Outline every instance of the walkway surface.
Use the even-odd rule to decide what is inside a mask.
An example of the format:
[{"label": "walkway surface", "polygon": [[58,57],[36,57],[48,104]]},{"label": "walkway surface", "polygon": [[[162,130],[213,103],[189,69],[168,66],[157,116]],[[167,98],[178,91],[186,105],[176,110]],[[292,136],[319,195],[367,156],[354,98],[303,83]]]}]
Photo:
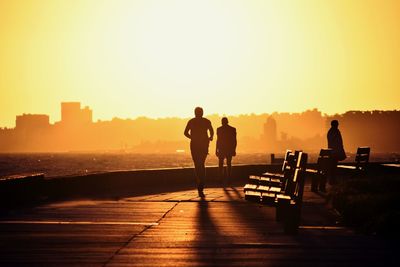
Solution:
[{"label": "walkway surface", "polygon": [[282,226],[275,222],[275,209],[244,201],[242,188],[229,187],[225,188],[205,189],[206,196],[205,200],[199,199],[195,190],[127,198],[111,201],[96,201],[92,200],[72,201],[45,205],[30,209],[11,212],[0,217],[0,266],[206,266],[384,266],[397,266],[395,256],[399,249],[376,237],[356,235],[350,230],[336,225],[335,217],[326,206],[324,198],[306,189],[301,228],[297,237],[284,234]]}]

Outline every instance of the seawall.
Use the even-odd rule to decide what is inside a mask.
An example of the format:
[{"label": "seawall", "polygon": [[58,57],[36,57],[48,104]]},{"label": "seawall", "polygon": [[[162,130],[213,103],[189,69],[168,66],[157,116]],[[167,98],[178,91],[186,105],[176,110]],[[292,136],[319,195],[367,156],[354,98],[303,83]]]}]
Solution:
[{"label": "seawall", "polygon": [[[163,169],[138,170],[124,171],[117,171],[68,177],[48,178],[42,175],[17,179],[0,180],[0,209],[4,210],[15,207],[30,205],[36,205],[43,202],[55,201],[69,199],[82,199],[86,198],[99,199],[116,199],[128,196],[134,196],[155,193],[169,192],[196,188],[196,185],[193,168],[167,168]],[[281,165],[260,165],[239,165],[233,166],[232,175],[233,177],[231,185],[238,186],[244,186],[250,174],[260,174],[266,171],[277,172],[281,171]],[[385,175],[385,173],[399,173],[399,168],[390,168],[384,167],[379,163],[369,163],[367,171],[368,175],[378,176]],[[215,166],[207,167],[206,183],[206,187],[218,187],[222,185],[218,179],[218,168]],[[340,176],[349,176],[348,171],[338,170],[337,173]],[[316,168],[316,164],[308,164],[308,168]]]},{"label": "seawall", "polygon": [[[38,176],[16,179],[12,179],[0,181],[0,208],[7,208],[24,205],[35,205],[41,202],[48,201],[54,201],[66,199],[83,198],[118,198],[126,196],[175,191],[190,189],[196,187],[193,168],[170,168],[166,169],[137,170],[127,171],[118,171],[69,177],[47,178],[43,176]],[[233,176],[232,183],[235,185],[243,185],[250,174],[259,174],[267,170],[272,171],[280,171],[281,165],[239,165],[232,168]],[[206,187],[211,187],[220,186],[218,179],[218,168],[214,166],[212,167],[207,167]]]}]

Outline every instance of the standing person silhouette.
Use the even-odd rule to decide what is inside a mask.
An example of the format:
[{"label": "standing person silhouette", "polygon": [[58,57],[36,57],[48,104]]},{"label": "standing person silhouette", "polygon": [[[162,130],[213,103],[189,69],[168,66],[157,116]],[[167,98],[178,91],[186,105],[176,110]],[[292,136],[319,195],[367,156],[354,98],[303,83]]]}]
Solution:
[{"label": "standing person silhouette", "polygon": [[216,155],[219,159],[219,170],[220,176],[225,184],[224,173],[224,160],[226,159],[227,170],[226,175],[226,182],[229,183],[231,178],[231,165],[232,157],[236,155],[236,148],[237,144],[236,133],[236,128],[230,126],[227,118],[223,117],[221,121],[222,126],[217,129]]},{"label": "standing person silhouette", "polygon": [[[338,129],[339,123],[337,120],[332,120],[331,123],[331,127],[328,132],[327,134],[328,148],[332,149],[333,153],[333,165],[331,169],[330,180],[331,185],[336,183],[335,171],[337,166],[338,161],[342,161],[342,160],[346,159],[346,156],[343,145],[343,142],[340,130]],[[321,191],[325,191],[325,185],[326,181],[320,185],[320,189]]]},{"label": "standing person silhouette", "polygon": [[205,176],[206,172],[205,167],[205,162],[208,152],[209,142],[213,140],[214,132],[210,120],[203,118],[203,109],[200,107],[196,107],[194,111],[196,117],[189,120],[184,131],[184,135],[190,139],[190,144],[191,154],[195,167],[195,171],[199,197],[204,197],[204,191],[203,193]]}]

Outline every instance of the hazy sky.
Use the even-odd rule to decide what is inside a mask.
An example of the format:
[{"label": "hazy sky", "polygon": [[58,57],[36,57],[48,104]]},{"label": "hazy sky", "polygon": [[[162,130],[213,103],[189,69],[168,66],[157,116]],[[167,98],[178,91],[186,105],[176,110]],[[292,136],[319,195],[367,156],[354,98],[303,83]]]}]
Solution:
[{"label": "hazy sky", "polygon": [[283,111],[296,112],[316,107],[329,114],[354,109],[400,109],[400,1],[370,0],[325,0],[259,1],[209,0],[194,1],[72,0],[0,0],[0,126],[14,126],[15,115],[26,113],[49,113],[52,122],[60,119],[60,101],[79,101],[93,109],[95,119],[109,119],[115,116],[124,118],[140,116],[159,117],[176,116],[187,117],[192,116],[194,106],[203,106],[206,113],[232,114]]}]

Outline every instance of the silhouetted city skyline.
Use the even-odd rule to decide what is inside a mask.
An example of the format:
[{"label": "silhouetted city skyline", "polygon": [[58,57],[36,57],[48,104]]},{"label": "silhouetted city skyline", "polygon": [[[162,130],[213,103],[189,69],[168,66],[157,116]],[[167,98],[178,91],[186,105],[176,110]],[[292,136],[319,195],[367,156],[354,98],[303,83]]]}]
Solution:
[{"label": "silhouetted city skyline", "polygon": [[[116,118],[106,121],[99,120],[94,122],[92,116],[93,111],[88,106],[82,107],[80,102],[61,102],[61,120],[51,123],[49,115],[41,114],[24,114],[16,116],[16,128],[0,128],[0,152],[55,152],[78,151],[121,151],[147,153],[167,153],[179,151],[189,151],[187,143],[182,135],[187,118],[164,118],[154,119],[143,117],[132,119],[124,119]],[[282,152],[288,147],[310,151],[317,151],[321,148],[326,146],[326,133],[329,128],[329,120],[336,119],[340,121],[345,143],[345,149],[350,152],[360,145],[370,145],[375,151],[390,152],[395,152],[400,150],[396,135],[400,130],[400,111],[351,111],[341,114],[330,116],[315,109],[297,113],[250,114],[234,116],[228,116],[233,125],[237,126],[238,136],[238,153],[263,152]],[[216,128],[219,124],[222,116],[215,114],[206,116]],[[214,149],[215,145],[213,141],[210,146]]]}]

